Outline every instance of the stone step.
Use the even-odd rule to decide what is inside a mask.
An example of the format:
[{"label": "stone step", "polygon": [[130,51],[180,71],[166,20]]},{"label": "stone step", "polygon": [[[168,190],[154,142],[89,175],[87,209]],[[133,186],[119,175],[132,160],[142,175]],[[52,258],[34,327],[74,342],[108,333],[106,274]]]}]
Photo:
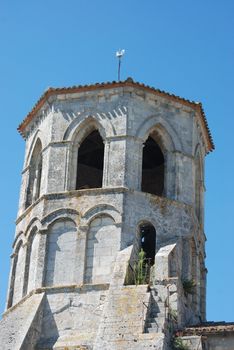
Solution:
[{"label": "stone step", "polygon": [[145,325],[145,333],[156,333],[161,330],[162,330],[165,320],[165,314],[159,314],[155,317],[156,316],[152,316],[148,318],[147,319]]},{"label": "stone step", "polygon": [[152,327],[154,325],[158,325],[162,323],[163,320],[164,322],[164,319],[152,319],[149,321],[147,321],[145,325],[147,326],[145,327]]},{"label": "stone step", "polygon": [[152,303],[150,305],[150,309],[156,310],[160,309],[158,310],[165,309],[165,304],[162,302],[157,302],[156,304]]},{"label": "stone step", "polygon": [[159,326],[158,322],[153,322],[146,324],[146,326],[147,330],[149,328],[155,328],[159,327]]},{"label": "stone step", "polygon": [[153,328],[147,328],[146,333],[158,333],[160,329],[160,327],[157,327]]}]

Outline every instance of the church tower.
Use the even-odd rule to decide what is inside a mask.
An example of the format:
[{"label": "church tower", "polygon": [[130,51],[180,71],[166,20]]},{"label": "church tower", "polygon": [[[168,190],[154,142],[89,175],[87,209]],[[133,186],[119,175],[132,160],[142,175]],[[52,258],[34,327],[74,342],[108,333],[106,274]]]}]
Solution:
[{"label": "church tower", "polygon": [[13,249],[7,304],[0,329],[3,335],[3,350],[91,349],[96,350],[159,349],[170,350],[171,330],[198,324],[206,320],[206,286],[204,212],[204,158],[214,147],[201,104],[184,99],[136,82],[129,78],[125,81],[66,88],[51,88],[46,91],[18,128],[26,143],[20,198]]}]

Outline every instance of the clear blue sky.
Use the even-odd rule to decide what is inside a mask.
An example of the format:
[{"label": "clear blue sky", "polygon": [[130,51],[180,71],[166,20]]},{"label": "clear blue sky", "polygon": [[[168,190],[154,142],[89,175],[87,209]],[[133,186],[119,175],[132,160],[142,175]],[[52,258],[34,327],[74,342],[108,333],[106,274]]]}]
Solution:
[{"label": "clear blue sky", "polygon": [[12,242],[14,234],[14,221],[16,216],[24,153],[24,142],[15,129],[48,86],[59,87],[115,80],[117,74],[116,49],[125,48],[126,52],[123,62],[122,79],[132,76],[135,80],[196,101],[202,101],[217,149],[206,157],[206,219],[205,230],[207,237],[208,294],[207,299],[207,319],[234,321],[234,194],[234,148],[233,144],[234,126],[234,88],[234,0],[228,0],[144,0],[69,0],[65,1],[57,0],[1,0],[0,5],[0,76],[1,120],[0,175],[1,197],[0,225],[1,229],[0,242],[0,266],[1,270],[0,299],[0,312],[4,307]]}]

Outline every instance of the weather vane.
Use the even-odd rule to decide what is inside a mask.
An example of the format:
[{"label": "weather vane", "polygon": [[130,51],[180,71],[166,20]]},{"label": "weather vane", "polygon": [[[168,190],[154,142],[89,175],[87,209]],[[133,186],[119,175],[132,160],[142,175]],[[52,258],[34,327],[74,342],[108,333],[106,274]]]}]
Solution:
[{"label": "weather vane", "polygon": [[118,58],[118,81],[120,81],[120,77],[121,63],[121,59],[124,54],[125,54],[125,50],[123,48],[122,50],[118,50],[116,53],[116,57]]}]

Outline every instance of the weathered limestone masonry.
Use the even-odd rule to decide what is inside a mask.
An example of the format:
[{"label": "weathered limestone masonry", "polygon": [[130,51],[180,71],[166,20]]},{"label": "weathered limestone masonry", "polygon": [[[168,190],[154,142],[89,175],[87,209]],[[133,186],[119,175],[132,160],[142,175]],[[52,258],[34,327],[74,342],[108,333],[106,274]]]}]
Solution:
[{"label": "weathered limestone masonry", "polygon": [[[205,256],[205,237],[203,228],[204,158],[214,147],[201,105],[143,85],[128,79],[126,81],[47,90],[19,127],[20,132],[26,141],[26,146],[19,206],[13,251],[6,310],[0,323],[1,349],[6,350],[92,349],[97,350],[152,349],[169,350],[173,348],[172,341],[173,331],[205,322],[206,279]],[[189,341],[191,349],[197,349],[202,336],[182,335],[180,340]],[[208,349],[221,349],[213,345]]]}]

